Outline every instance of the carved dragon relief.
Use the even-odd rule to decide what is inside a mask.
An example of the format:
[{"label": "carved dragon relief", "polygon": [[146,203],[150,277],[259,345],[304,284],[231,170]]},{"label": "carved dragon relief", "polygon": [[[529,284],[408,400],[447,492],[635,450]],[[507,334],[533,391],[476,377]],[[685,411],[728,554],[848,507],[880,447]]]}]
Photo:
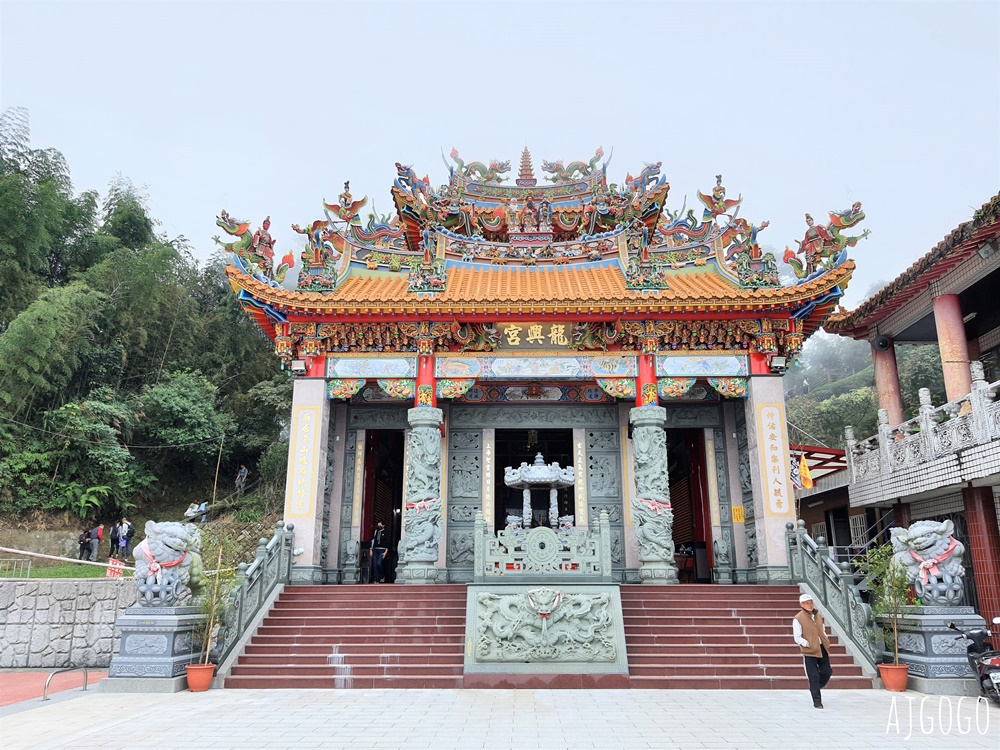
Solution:
[{"label": "carved dragon relief", "polygon": [[479,593],[476,598],[477,660],[483,662],[613,662],[617,656],[613,627],[611,596],[607,594],[564,593],[556,589],[537,588],[526,592],[514,594]]}]

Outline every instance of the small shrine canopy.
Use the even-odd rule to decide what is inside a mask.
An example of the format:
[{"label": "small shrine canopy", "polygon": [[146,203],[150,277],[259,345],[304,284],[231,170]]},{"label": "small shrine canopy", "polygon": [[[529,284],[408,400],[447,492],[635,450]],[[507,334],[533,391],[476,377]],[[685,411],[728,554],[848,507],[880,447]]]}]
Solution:
[{"label": "small shrine canopy", "polygon": [[[883,321],[923,293],[930,284],[946,275],[978,253],[985,258],[1000,250],[1000,193],[976,211],[972,219],[959,225],[927,253],[881,290],[852,311],[839,310],[831,314],[824,327],[829,332],[858,339],[868,339],[870,328]],[[971,292],[977,298],[962,307],[972,310],[991,311],[995,309],[996,290],[991,280],[979,289],[973,288]],[[933,341],[937,339],[931,318],[924,325],[904,332],[879,331],[911,341]],[[984,321],[977,321],[976,325],[982,327]],[[975,337],[975,332],[969,331],[970,337]]]},{"label": "small shrine canopy", "polygon": [[[447,183],[436,188],[410,166],[396,163],[397,176],[390,189],[395,216],[361,215],[368,198],[354,199],[347,181],[336,203],[323,203],[323,218],[292,229],[305,237],[305,248],[298,259],[290,252],[278,259],[267,219],[258,231],[223,211],[215,222],[233,241],[215,240],[234,256],[227,276],[245,311],[276,345],[294,321],[332,322],[369,319],[449,322],[456,325],[526,314],[621,324],[629,320],[712,320],[728,330],[723,337],[694,329],[672,345],[685,349],[755,348],[762,353],[795,356],[805,338],[822,325],[844,292],[855,267],[846,252],[868,233],[846,234],[865,219],[860,203],[830,215],[829,224],[818,224],[806,213],[807,230],[796,251],[786,248],[783,258],[795,275],[791,284],[779,276],[777,258],[761,249],[756,236],[769,225],[740,217],[743,197],[729,198],[720,174],[711,189],[673,211],[666,206],[670,187],[658,162],[645,164],[619,182],[609,181],[608,160],[600,147],[588,161],[541,160],[539,180],[529,151],[524,149],[514,181],[506,181],[511,161],[467,162],[451,149]],[[754,340],[732,333],[741,326],[754,328]],[[622,344],[606,337],[599,345],[618,349]],[[286,274],[298,266],[295,284],[286,283]]]}]

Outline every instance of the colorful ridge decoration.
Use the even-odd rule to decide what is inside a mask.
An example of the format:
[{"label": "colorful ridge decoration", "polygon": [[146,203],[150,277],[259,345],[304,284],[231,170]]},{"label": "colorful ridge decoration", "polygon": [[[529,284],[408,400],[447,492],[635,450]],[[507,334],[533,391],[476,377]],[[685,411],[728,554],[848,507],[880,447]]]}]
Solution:
[{"label": "colorful ridge decoration", "polygon": [[437,398],[455,399],[464,395],[473,385],[475,381],[472,379],[452,380],[448,379],[443,379],[436,382]]},{"label": "colorful ridge decoration", "polygon": [[357,394],[362,388],[367,380],[363,379],[334,379],[327,382],[327,395],[329,399],[333,399],[348,400]]},{"label": "colorful ridge decoration", "polygon": [[683,397],[694,385],[697,378],[660,378],[658,384],[659,396],[665,399]]},{"label": "colorful ridge decoration", "polygon": [[707,382],[723,397],[736,398],[741,398],[746,396],[748,391],[748,385],[747,378],[739,377],[710,377]]},{"label": "colorful ridge decoration", "polygon": [[597,381],[599,387],[612,397],[624,399],[634,399],[636,395],[636,381],[632,378],[598,378]]},{"label": "colorful ridge decoration", "polygon": [[393,398],[402,400],[411,399],[414,397],[416,387],[414,379],[378,379],[377,382],[380,388],[388,395]]}]

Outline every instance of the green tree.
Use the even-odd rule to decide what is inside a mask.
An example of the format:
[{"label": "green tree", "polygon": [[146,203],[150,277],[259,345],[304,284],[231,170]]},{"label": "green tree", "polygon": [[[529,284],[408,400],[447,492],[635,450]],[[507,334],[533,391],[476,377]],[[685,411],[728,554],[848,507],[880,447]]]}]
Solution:
[{"label": "green tree", "polygon": [[79,362],[81,353],[87,348],[97,317],[108,298],[81,282],[75,282],[67,286],[48,290],[19,315],[0,337],[0,402],[6,406],[8,415],[15,418],[27,412],[38,398],[58,395],[71,379]]},{"label": "green tree", "polygon": [[164,447],[157,450],[156,465],[162,469],[169,464],[174,470],[185,469],[204,470],[214,466],[222,435],[234,432],[232,419],[227,415],[219,412],[216,407],[217,388],[199,372],[186,372],[165,373],[161,382],[146,386],[136,404],[144,416],[137,429],[137,435],[141,435],[145,442]]}]

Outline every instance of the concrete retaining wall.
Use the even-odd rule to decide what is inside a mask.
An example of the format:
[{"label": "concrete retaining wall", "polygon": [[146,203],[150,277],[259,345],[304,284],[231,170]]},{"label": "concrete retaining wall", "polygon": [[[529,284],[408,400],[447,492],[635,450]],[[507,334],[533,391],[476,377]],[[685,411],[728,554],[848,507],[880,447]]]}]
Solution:
[{"label": "concrete retaining wall", "polygon": [[0,580],[0,661],[0,668],[33,668],[73,666],[107,667],[117,644],[113,628],[117,615],[136,602],[135,580],[124,579],[104,579]]}]

